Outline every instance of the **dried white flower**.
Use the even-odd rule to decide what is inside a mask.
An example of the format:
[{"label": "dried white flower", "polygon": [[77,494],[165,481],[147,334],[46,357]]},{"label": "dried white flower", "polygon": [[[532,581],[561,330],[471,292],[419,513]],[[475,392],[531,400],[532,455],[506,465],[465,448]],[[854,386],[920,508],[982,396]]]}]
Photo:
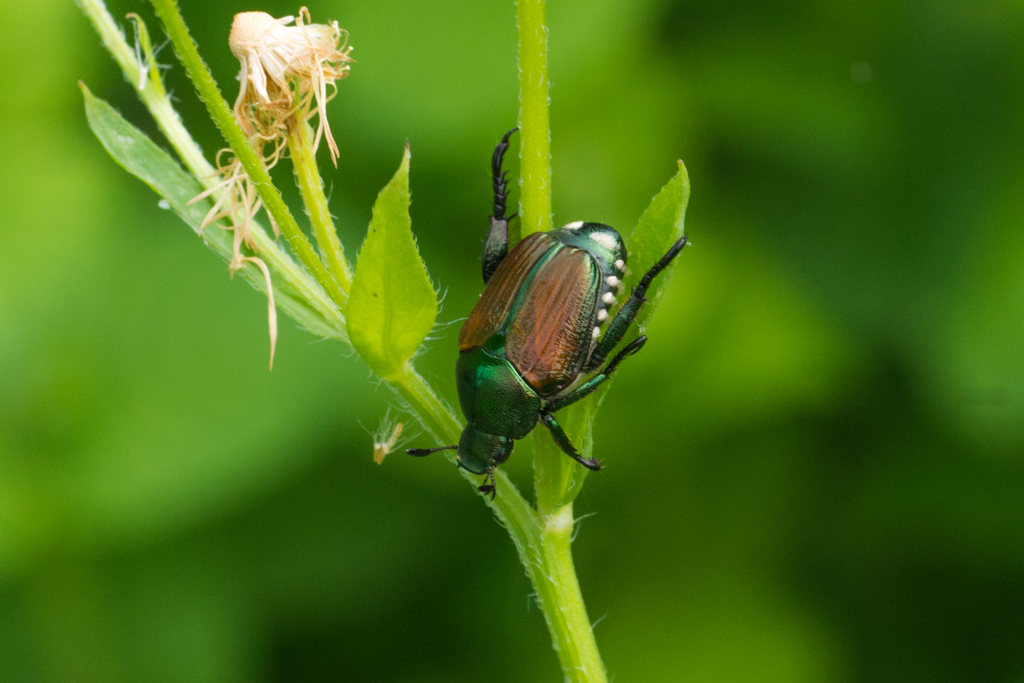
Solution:
[{"label": "dried white flower", "polygon": [[338,150],[330,130],[326,114],[326,104],[332,96],[336,81],[349,75],[352,47],[347,45],[347,34],[334,22],[328,25],[312,23],[307,8],[301,7],[297,18],[290,16],[276,19],[264,12],[249,12],[237,14],[234,19],[229,39],[230,50],[240,61],[240,90],[235,105],[235,114],[248,133],[269,141],[283,137],[287,119],[298,116],[300,122],[309,119],[315,112],[318,116],[318,125],[313,147],[317,148],[321,137],[326,139],[332,160],[336,164]]},{"label": "dried white flower", "polygon": [[[318,115],[318,127],[312,147],[314,152],[322,138],[326,138],[333,163],[337,163],[338,150],[327,122],[326,105],[334,93],[335,81],[348,75],[351,47],[346,45],[347,36],[334,21],[331,25],[312,24],[308,10],[302,6],[297,17],[276,19],[264,12],[246,12],[235,16],[229,38],[230,50],[240,61],[240,91],[234,107],[235,116],[268,169],[277,164],[287,147],[290,130],[303,125],[314,115]],[[217,154],[217,169],[221,180],[193,199],[190,204],[211,196],[215,199],[200,228],[224,220],[224,228],[233,231],[233,256],[228,266],[232,275],[249,263],[259,268],[265,279],[268,298],[268,320],[271,342],[271,368],[276,344],[277,325],[270,272],[264,261],[258,257],[252,233],[252,220],[263,205],[254,185],[229,148]],[[268,213],[275,235],[279,234],[278,227]],[[245,254],[243,245],[252,255]]]}]

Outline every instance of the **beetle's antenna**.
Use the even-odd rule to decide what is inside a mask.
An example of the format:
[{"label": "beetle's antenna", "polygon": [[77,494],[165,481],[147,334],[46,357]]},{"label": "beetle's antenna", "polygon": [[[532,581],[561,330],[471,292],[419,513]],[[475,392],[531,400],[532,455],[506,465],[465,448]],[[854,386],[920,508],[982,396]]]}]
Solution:
[{"label": "beetle's antenna", "polygon": [[406,453],[411,456],[416,457],[423,457],[439,451],[448,450],[453,450],[458,448],[457,444],[452,446],[449,446],[425,449],[407,449]]}]

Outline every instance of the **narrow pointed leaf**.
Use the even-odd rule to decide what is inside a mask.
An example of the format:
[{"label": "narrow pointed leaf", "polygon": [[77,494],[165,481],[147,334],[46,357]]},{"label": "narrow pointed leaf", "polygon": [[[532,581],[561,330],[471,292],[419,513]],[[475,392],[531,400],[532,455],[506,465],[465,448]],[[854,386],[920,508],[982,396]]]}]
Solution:
[{"label": "narrow pointed leaf", "polygon": [[349,336],[354,347],[378,375],[387,378],[397,371],[415,352],[432,328],[437,316],[437,298],[411,232],[409,181],[410,152],[407,144],[402,162],[395,175],[377,197],[367,237],[359,254],[347,309]]},{"label": "narrow pointed leaf", "polygon": [[[690,193],[689,178],[683,162],[679,160],[677,173],[659,192],[652,200],[627,242],[630,274],[625,279],[625,292],[631,292],[645,274],[684,234],[684,219]],[[636,321],[635,332],[627,335],[626,342],[642,333],[656,308],[671,271],[680,261],[685,260],[687,254],[685,249],[676,259],[670,267],[655,279],[647,294],[649,303],[642,307]]]},{"label": "narrow pointed leaf", "polygon": [[[684,218],[690,192],[690,185],[685,167],[680,160],[678,173],[654,196],[628,241],[630,275],[625,278],[624,292],[631,292],[649,268],[655,264],[684,233]],[[577,439],[577,445],[584,457],[591,457],[593,448],[592,429],[595,416],[611,385],[610,379],[589,398],[560,412],[559,419],[566,431]],[[548,473],[548,481],[538,485],[552,490],[538,492],[540,497],[555,500],[554,509],[573,501],[578,494],[589,471],[566,458],[556,460],[556,470]],[[636,321],[619,348],[640,335],[655,309],[670,271],[685,255],[685,250],[669,268],[658,276],[648,290],[649,303],[642,307]],[[549,444],[547,435],[540,434],[538,446],[556,452],[556,448]]]}]

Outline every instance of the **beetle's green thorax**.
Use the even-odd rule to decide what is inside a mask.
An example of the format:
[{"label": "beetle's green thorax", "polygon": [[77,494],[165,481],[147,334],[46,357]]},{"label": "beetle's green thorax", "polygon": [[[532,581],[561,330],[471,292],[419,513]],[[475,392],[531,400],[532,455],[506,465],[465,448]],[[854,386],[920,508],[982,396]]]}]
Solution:
[{"label": "beetle's green thorax", "polygon": [[627,251],[620,235],[614,228],[600,223],[578,221],[551,231],[549,235],[563,244],[589,252],[595,259],[605,275],[621,275],[627,260]]},{"label": "beetle's green thorax", "polygon": [[[518,439],[524,438],[536,425],[541,407],[540,398],[523,380],[506,358],[493,356],[484,348],[478,347],[460,354],[456,367],[457,389],[461,408],[468,422],[478,430],[486,434]],[[487,346],[493,348],[501,345],[501,341],[492,339]]]}]

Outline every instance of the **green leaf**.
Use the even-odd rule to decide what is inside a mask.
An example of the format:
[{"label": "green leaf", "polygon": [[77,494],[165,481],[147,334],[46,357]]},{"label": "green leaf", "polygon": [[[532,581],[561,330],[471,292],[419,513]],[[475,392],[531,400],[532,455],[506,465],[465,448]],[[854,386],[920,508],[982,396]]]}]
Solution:
[{"label": "green leaf", "polygon": [[[194,177],[182,169],[176,161],[141,131],[128,122],[108,103],[94,96],[85,85],[81,84],[89,126],[111,157],[130,173],[144,182],[166,201],[170,208],[190,226],[225,262],[230,261],[233,253],[231,233],[214,225],[200,231],[201,225],[213,202],[208,198],[190,205],[190,201],[205,189]],[[307,330],[320,336],[346,340],[343,319],[316,283],[302,271],[284,252],[278,250],[273,253],[260,253],[270,269],[276,305]],[[265,294],[266,287],[264,277],[256,266],[249,264],[238,272],[255,288]]]},{"label": "green leaf", "polygon": [[[690,184],[685,166],[680,159],[677,173],[659,192],[652,200],[627,242],[629,254],[628,266],[631,272],[625,279],[624,292],[631,292],[650,268],[683,236],[685,214],[690,194]],[[667,270],[655,278],[647,293],[648,303],[642,307],[636,320],[635,331],[628,335],[625,341],[635,338],[643,332],[660,299],[669,275],[685,254],[685,249]]]},{"label": "green leaf", "polygon": [[[209,200],[188,205],[189,201],[204,190],[196,179],[187,173],[162,149],[141,131],[128,122],[108,103],[96,97],[82,84],[87,118],[90,128],[113,159],[130,173],[141,180],[167,201],[170,206],[197,234],[201,234],[199,228],[210,206]],[[231,256],[230,244],[231,238],[225,231],[210,231],[212,235],[205,235],[217,252],[221,243],[228,245],[227,258]]]},{"label": "green leaf", "polygon": [[[690,186],[685,166],[679,161],[679,171],[653,199],[628,240],[630,275],[625,278],[625,292],[631,292],[643,276],[669,249],[684,233],[684,218],[690,192]],[[538,480],[538,499],[541,505],[553,510],[574,500],[590,471],[564,457],[552,461],[554,466]],[[595,416],[611,385],[610,379],[591,397],[560,412],[558,418],[563,427],[573,438],[584,457],[591,457],[593,449],[592,430]],[[659,301],[668,274],[681,257],[677,257],[672,266],[656,278],[648,291],[648,303],[642,307],[634,325],[627,334],[619,349],[642,333]],[[557,450],[546,435],[537,436],[537,447],[548,450],[555,455]]]},{"label": "green leaf", "polygon": [[378,375],[387,378],[397,371],[414,353],[433,327],[437,313],[436,295],[413,238],[409,213],[410,194],[408,181],[410,154],[407,142],[400,169],[376,199],[367,237],[359,254],[347,309],[349,336],[354,347]]}]

